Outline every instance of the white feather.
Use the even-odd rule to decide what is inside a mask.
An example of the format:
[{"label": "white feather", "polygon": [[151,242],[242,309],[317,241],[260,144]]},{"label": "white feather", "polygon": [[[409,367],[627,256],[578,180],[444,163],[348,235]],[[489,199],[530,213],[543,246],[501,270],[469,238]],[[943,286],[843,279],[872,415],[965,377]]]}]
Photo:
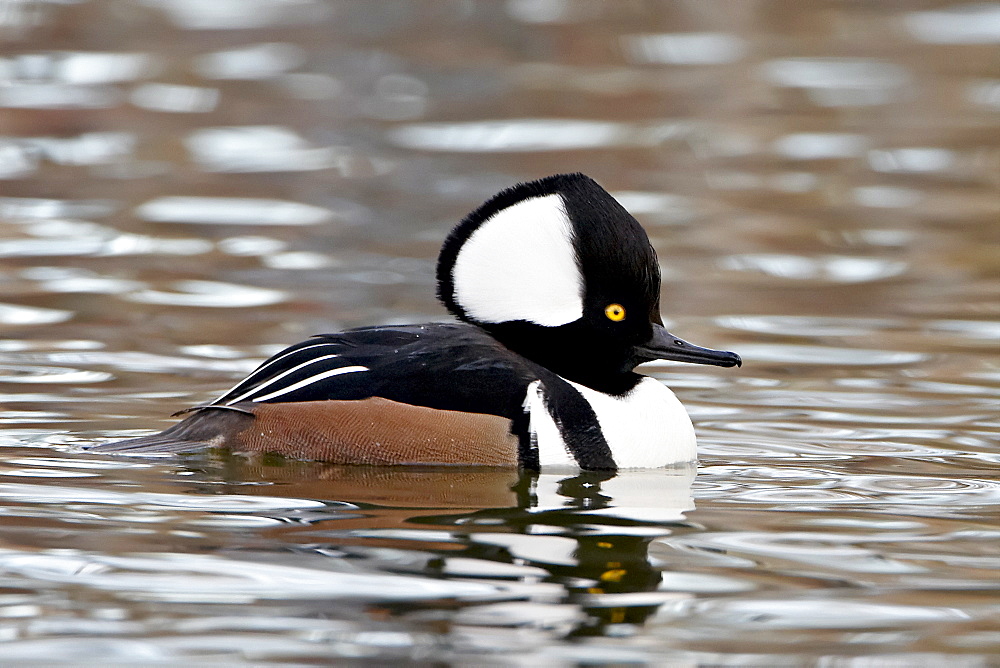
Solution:
[{"label": "white feather", "polygon": [[217,403],[241,387],[253,382],[254,378],[262,373],[266,369],[287,357],[309,349],[324,346],[333,346],[338,345],[333,343],[317,343],[315,344],[301,347],[294,350],[284,351],[266,362],[253,371],[249,376],[245,378],[221,395],[216,401]]},{"label": "white feather", "polygon": [[287,370],[260,384],[238,397],[227,402],[226,405],[231,405],[245,400],[255,394],[259,393],[282,379],[306,366],[328,359],[339,357],[339,354],[332,354],[311,359]]},{"label": "white feather", "polygon": [[692,423],[684,407],[671,390],[654,378],[644,377],[629,393],[619,396],[602,393],[585,386],[569,381],[584,397],[593,409],[618,468],[654,468],[696,461],[697,457],[696,437]]},{"label": "white feather", "polygon": [[[616,465],[621,469],[644,468],[657,468],[696,461],[697,457],[696,438],[691,420],[683,406],[670,389],[653,378],[645,377],[628,393],[618,396],[603,393],[567,380],[592,407]],[[559,429],[545,406],[544,386],[537,380],[529,385],[523,408],[529,415],[529,430],[537,445],[539,464],[542,469],[580,469],[578,464],[567,446]]]},{"label": "white feather", "polygon": [[529,417],[529,431],[537,447],[539,466],[548,469],[552,468],[578,470],[579,466],[572,454],[567,447],[559,429],[545,405],[544,388],[539,379],[529,384],[523,406]]},{"label": "white feather", "polygon": [[315,375],[266,395],[254,398],[253,401],[258,402],[266,401],[299,389],[308,385],[336,375],[349,373],[369,371],[368,367],[360,366],[350,366],[332,369]]},{"label": "white feather", "polygon": [[579,319],[583,312],[583,285],[573,245],[572,225],[560,194],[552,194],[522,201],[498,212],[473,232],[459,250],[452,272],[455,300],[470,317],[481,322],[496,323],[514,320],[524,320],[547,326],[559,326]]}]

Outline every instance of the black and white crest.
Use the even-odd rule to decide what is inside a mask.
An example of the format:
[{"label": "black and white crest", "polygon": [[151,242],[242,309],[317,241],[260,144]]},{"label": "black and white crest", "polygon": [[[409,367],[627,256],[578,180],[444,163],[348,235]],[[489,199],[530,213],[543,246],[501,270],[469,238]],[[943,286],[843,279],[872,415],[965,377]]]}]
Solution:
[{"label": "black and white crest", "polygon": [[610,194],[584,174],[562,174],[519,185],[499,193],[464,219],[452,232],[441,250],[437,272],[439,297],[453,314],[472,323],[489,324],[520,321],[556,328],[583,318],[589,302],[604,302],[600,308],[626,294],[639,297],[644,318],[659,299],[659,273],[655,255],[641,226]]},{"label": "black and white crest", "polygon": [[162,433],[102,446],[101,451],[176,452],[222,446],[250,452],[275,452],[345,463],[457,463],[607,470],[623,467],[653,467],[695,459],[693,425],[677,398],[660,382],[634,372],[636,365],[659,358],[729,367],[741,364],[738,354],[693,346],[664,329],[659,313],[659,263],[646,235],[636,220],[605,190],[583,174],[563,174],[519,185],[489,200],[460,223],[446,240],[437,263],[438,295],[452,313],[466,322],[370,327],[317,336],[279,352],[216,401],[187,411],[189,417]]}]

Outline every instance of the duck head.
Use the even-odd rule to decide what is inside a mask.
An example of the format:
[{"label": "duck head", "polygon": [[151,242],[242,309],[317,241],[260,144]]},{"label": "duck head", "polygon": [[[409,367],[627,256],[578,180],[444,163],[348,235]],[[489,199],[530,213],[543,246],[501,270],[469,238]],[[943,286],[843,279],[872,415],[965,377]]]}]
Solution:
[{"label": "duck head", "polygon": [[742,364],[738,354],[695,346],[666,331],[659,312],[660,272],[656,255],[642,226],[604,189],[584,174],[562,174],[515,186],[496,195],[464,219],[446,238],[437,265],[438,295],[449,311],[462,320],[483,328],[508,348],[568,379],[608,393],[626,392],[641,378],[631,372],[640,363],[660,359],[730,367]]}]

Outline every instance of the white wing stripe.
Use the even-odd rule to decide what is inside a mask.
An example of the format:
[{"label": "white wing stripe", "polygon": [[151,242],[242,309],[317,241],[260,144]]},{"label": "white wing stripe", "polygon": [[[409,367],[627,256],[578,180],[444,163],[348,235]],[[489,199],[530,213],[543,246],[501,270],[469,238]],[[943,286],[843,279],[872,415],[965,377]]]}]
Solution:
[{"label": "white wing stripe", "polygon": [[288,351],[266,362],[256,369],[248,376],[221,395],[215,402],[221,401],[221,400],[236,390],[249,382],[257,375],[265,369],[291,355],[293,355],[305,350],[322,346],[337,346],[337,343],[319,343]]},{"label": "white wing stripe", "polygon": [[349,366],[329,370],[303,380],[296,383],[290,386],[282,388],[266,395],[253,399],[254,402],[265,401],[299,389],[313,383],[318,382],[332,376],[341,374],[365,371],[370,370],[366,367],[362,366]]},{"label": "white wing stripe", "polygon": [[281,373],[265,382],[258,385],[235,399],[228,401],[226,405],[230,405],[242,401],[263,390],[274,383],[308,365],[328,359],[339,357],[339,355],[334,354],[315,358],[302,363]]}]

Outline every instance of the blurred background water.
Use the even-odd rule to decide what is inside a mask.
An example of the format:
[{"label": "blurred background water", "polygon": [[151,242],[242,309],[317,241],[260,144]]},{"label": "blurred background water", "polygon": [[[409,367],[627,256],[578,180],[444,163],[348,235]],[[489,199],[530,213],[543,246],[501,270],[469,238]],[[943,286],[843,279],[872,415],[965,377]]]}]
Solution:
[{"label": "blurred background water", "polygon": [[[0,640],[0,663],[233,663],[409,662],[505,665],[656,664],[661,665],[988,666],[1000,658],[1000,4],[907,0],[878,3],[820,0],[672,1],[0,0]],[[354,326],[444,319],[431,281],[436,250],[450,226],[491,194],[518,181],[566,171],[586,171],[616,195],[648,229],[664,268],[664,319],[679,336],[744,355],[742,370],[651,364],[688,406],[699,434],[700,470],[569,476],[490,471],[386,470],[213,457],[161,461],[116,459],[79,453],[79,444],[163,428],[172,411],[212,398],[277,349],[309,335]]]}]

